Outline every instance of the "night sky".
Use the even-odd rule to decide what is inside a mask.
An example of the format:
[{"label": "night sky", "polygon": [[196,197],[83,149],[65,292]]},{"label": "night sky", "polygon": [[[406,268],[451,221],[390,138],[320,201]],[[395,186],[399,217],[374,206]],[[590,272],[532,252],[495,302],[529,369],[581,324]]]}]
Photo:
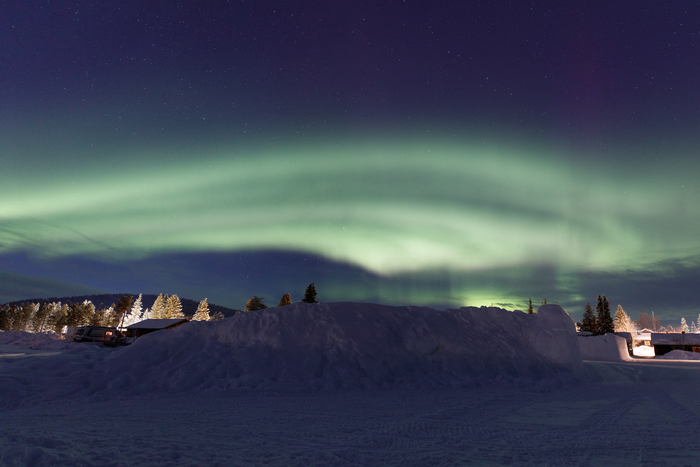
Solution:
[{"label": "night sky", "polygon": [[606,293],[614,309],[620,303],[633,318],[654,311],[664,324],[699,317],[700,301],[700,3],[688,1],[506,2],[472,1],[312,1],[124,2],[21,1],[0,3],[0,301],[95,292],[168,293],[240,309],[253,294],[274,306],[285,291],[299,301],[307,284],[315,280],[321,302],[348,300],[444,307],[492,305],[526,310],[527,300],[557,302],[579,320],[586,302]]}]

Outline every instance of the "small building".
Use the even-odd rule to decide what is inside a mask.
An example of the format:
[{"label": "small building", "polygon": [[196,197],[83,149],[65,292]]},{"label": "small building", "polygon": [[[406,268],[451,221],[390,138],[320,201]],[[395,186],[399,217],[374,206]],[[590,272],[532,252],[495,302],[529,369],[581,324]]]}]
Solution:
[{"label": "small building", "polygon": [[149,333],[161,330],[167,330],[175,328],[189,321],[186,319],[147,319],[126,327],[126,337],[134,339]]},{"label": "small building", "polygon": [[700,353],[700,334],[692,333],[651,333],[651,344],[654,348],[656,355],[663,355],[674,350],[680,350]]}]

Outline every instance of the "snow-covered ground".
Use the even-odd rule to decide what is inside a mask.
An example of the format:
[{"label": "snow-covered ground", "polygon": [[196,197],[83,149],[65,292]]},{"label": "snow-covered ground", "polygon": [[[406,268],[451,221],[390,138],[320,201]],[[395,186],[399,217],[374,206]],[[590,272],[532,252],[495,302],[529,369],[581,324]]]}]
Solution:
[{"label": "snow-covered ground", "polygon": [[110,349],[97,344],[79,344],[17,333],[0,333],[0,465],[622,465],[696,465],[700,456],[697,440],[700,416],[696,401],[700,378],[699,362],[654,359],[626,362],[577,362],[577,339],[571,320],[553,306],[531,316],[494,309],[465,309],[440,312],[423,308],[349,304],[299,305],[244,314],[214,323],[194,323],[146,336],[130,347]]}]

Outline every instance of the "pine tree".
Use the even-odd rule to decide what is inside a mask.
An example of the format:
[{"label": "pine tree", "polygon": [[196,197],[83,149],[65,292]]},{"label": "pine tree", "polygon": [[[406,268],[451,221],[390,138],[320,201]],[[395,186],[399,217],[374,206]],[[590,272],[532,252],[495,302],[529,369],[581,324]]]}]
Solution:
[{"label": "pine tree", "polygon": [[586,332],[590,332],[594,334],[597,332],[597,321],[592,308],[589,301],[586,306],[583,316],[581,326],[581,331]]},{"label": "pine tree", "polygon": [[289,293],[285,293],[281,298],[277,306],[280,307],[291,305],[292,301],[291,299],[291,295]]},{"label": "pine tree", "polygon": [[244,311],[248,312],[251,311],[256,311],[268,308],[263,302],[264,298],[255,296],[248,300],[245,306]]},{"label": "pine tree", "polygon": [[143,310],[142,305],[142,294],[139,294],[138,298],[132,304],[128,314],[124,318],[121,324],[121,327],[126,328],[129,326],[138,322],[142,319]]},{"label": "pine tree", "polygon": [[317,292],[315,287],[315,283],[310,283],[305,292],[304,297],[302,300],[303,303],[318,303],[317,299],[316,301]]},{"label": "pine tree", "polygon": [[21,314],[21,307],[15,304],[8,306],[6,313],[7,327],[5,330],[12,331],[17,329],[19,325],[19,321]]},{"label": "pine tree", "polygon": [[629,324],[629,317],[624,311],[621,305],[618,305],[614,320],[614,328],[615,332],[631,332]]},{"label": "pine tree", "polygon": [[39,309],[39,304],[26,302],[21,305],[19,313],[14,323],[13,330],[20,331],[26,331],[32,320],[34,316]]},{"label": "pine tree", "polygon": [[141,316],[143,312],[142,294],[140,294],[137,298],[133,303],[129,314],[131,315],[133,320],[139,319]]},{"label": "pine tree", "polygon": [[0,330],[7,331],[11,329],[11,308],[7,303],[0,308]]},{"label": "pine tree", "polygon": [[529,314],[533,314],[534,312],[534,311],[531,298],[529,298],[528,306],[528,310],[527,313]]},{"label": "pine tree", "polygon": [[697,333],[697,327],[694,321],[691,321],[690,332],[693,333]]},{"label": "pine tree", "polygon": [[93,303],[89,300],[85,300],[84,302],[71,305],[72,318],[75,320],[70,324],[67,325],[71,326],[84,326],[88,324],[95,312],[95,307]]},{"label": "pine tree", "polygon": [[100,307],[96,309],[88,321],[88,325],[93,326],[108,326],[109,322],[112,317],[112,313],[114,309],[114,304],[108,308],[104,308],[102,304],[100,304]]},{"label": "pine tree", "polygon": [[138,298],[134,301],[131,307],[130,314],[134,315],[135,316],[141,316],[142,310],[143,310],[142,305],[142,294],[139,294]]},{"label": "pine tree", "polygon": [[182,311],[182,306],[181,302],[179,298],[175,293],[171,296],[167,298],[166,307],[163,317],[167,319],[180,319],[185,317]]},{"label": "pine tree", "polygon": [[67,323],[70,310],[68,303],[62,305],[61,302],[58,302],[55,307],[55,311],[51,318],[50,317],[49,325],[53,328],[56,333],[62,333],[65,326],[67,326]]},{"label": "pine tree", "polygon": [[598,296],[597,311],[597,326],[598,328],[597,333],[600,334],[610,333],[614,332],[614,326],[612,318],[610,314],[609,303],[605,295],[601,296]]},{"label": "pine tree", "polygon": [[127,313],[130,311],[133,298],[133,296],[126,295],[121,297],[118,301],[116,306],[113,310],[109,318],[109,326],[117,326],[121,325],[125,318]]},{"label": "pine tree", "polygon": [[165,311],[165,303],[166,305],[165,299],[161,293],[155,300],[151,308],[150,317],[152,319],[163,319]]},{"label": "pine tree", "polygon": [[684,317],[681,318],[680,326],[681,332],[689,332],[690,330],[688,326]]},{"label": "pine tree", "polygon": [[39,307],[32,318],[30,323],[32,331],[36,333],[43,332],[47,322],[52,310],[51,304],[44,302]]},{"label": "pine tree", "polygon": [[211,318],[209,313],[209,309],[207,301],[207,298],[204,298],[201,302],[200,300],[197,310],[192,319],[194,321],[209,321]]}]

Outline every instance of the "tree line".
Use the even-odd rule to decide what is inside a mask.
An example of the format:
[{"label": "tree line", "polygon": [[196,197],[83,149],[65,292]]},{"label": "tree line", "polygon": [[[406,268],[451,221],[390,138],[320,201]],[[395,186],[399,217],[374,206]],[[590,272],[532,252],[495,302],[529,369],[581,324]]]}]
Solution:
[{"label": "tree line", "polygon": [[89,300],[74,303],[48,302],[39,303],[27,302],[20,304],[6,304],[0,308],[0,330],[7,331],[22,331],[37,332],[52,331],[60,334],[67,327],[92,326],[125,327],[146,319],[159,319],[180,318],[201,321],[218,320],[224,317],[222,313],[218,312],[210,314],[206,297],[200,302],[196,312],[193,316],[187,317],[183,314],[181,301],[177,295],[167,295],[159,294],[151,308],[142,309],[142,293],[137,299],[133,301],[133,296],[126,295],[120,298],[117,303],[107,307],[101,306],[97,307]]},{"label": "tree line", "polygon": [[653,332],[685,332],[696,333],[700,328],[700,314],[697,321],[691,321],[689,326],[685,318],[681,318],[680,324],[677,328],[670,324],[665,326],[661,325],[657,317],[652,314],[651,318],[647,313],[641,313],[637,321],[632,320],[630,316],[625,312],[622,306],[618,304],[614,319],[612,319],[610,313],[609,302],[605,295],[599,295],[597,301],[596,312],[594,313],[589,301],[586,305],[581,323],[576,323],[579,330],[593,333],[595,335],[605,334],[607,332],[638,332],[645,329],[649,329]]}]

